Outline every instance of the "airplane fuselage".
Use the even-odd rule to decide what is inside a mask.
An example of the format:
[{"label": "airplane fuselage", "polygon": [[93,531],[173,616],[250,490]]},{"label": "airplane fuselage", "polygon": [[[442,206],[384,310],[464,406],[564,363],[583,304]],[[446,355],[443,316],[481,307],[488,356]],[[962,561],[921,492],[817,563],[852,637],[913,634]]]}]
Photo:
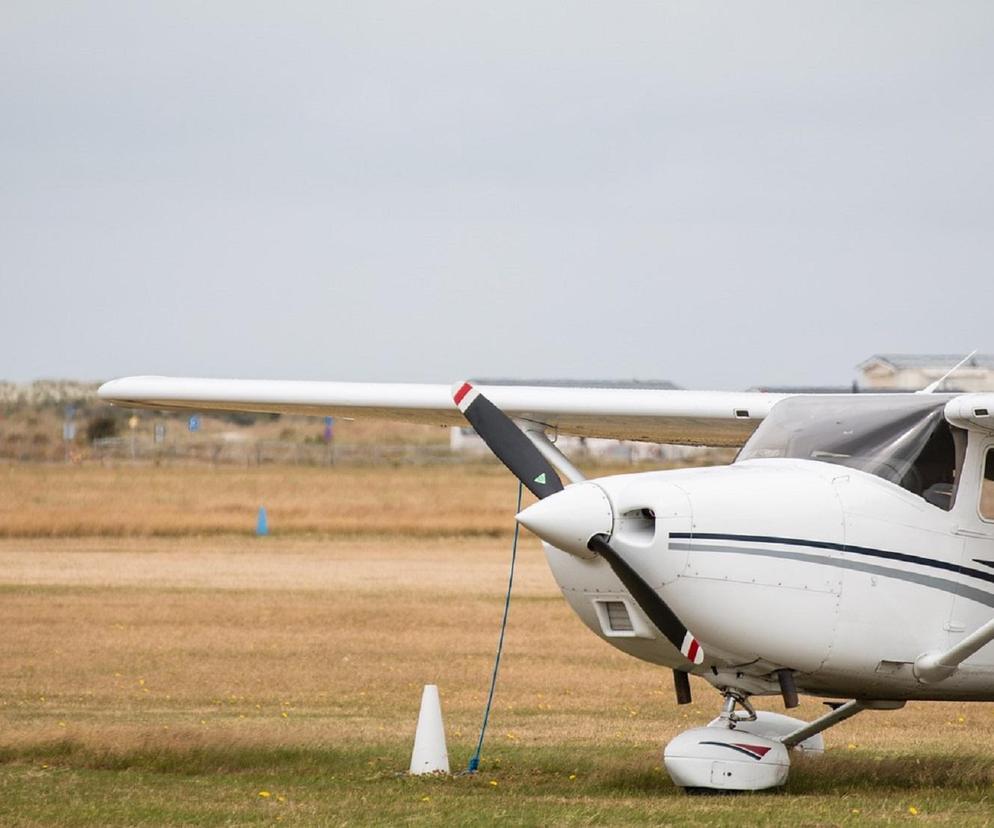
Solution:
[{"label": "airplane fuselage", "polygon": [[[899,486],[866,472],[811,460],[761,458],[727,466],[620,475],[596,480],[611,502],[615,518],[612,542],[703,643],[708,660],[692,670],[718,686],[740,686],[752,693],[779,693],[771,674],[777,669],[793,669],[799,689],[814,695],[894,699],[994,700],[994,645],[980,650],[944,681],[928,684],[915,677],[914,663],[925,651],[946,649],[994,616],[994,526],[980,520],[968,486],[962,486],[955,509],[944,511]],[[588,627],[614,646],[641,659],[678,669],[687,669],[687,661],[650,623],[602,559],[559,551],[546,543],[548,561],[566,599]]]}]

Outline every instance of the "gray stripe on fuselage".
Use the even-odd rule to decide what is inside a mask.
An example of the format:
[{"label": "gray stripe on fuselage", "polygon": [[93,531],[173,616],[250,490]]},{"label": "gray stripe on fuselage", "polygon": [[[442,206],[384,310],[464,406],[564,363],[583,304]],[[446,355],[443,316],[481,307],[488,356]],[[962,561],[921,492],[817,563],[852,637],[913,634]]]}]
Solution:
[{"label": "gray stripe on fuselage", "polygon": [[679,551],[699,551],[729,553],[770,557],[818,564],[903,580],[954,594],[990,607],[994,607],[994,595],[957,582],[913,572],[881,566],[864,562],[762,547],[733,546],[714,544],[700,544],[681,542],[670,542],[669,548]]}]

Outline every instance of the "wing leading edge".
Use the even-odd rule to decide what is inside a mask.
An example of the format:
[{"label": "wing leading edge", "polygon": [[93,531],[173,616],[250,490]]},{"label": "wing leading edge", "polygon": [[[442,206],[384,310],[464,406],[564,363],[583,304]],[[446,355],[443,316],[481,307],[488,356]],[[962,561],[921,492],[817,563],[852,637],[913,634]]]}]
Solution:
[{"label": "wing leading edge", "polygon": [[[501,385],[477,387],[509,416],[543,424],[563,434],[691,445],[740,447],[783,395],[754,392],[731,392]],[[465,425],[448,385],[186,378],[143,376],[112,380],[99,388],[99,398],[126,407],[199,411],[214,410],[367,417],[441,426]]]}]

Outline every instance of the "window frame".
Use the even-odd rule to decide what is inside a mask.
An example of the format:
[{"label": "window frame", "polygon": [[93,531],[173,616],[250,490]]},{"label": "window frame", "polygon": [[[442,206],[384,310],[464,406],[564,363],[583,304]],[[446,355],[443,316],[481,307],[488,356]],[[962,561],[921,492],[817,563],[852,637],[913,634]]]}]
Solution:
[{"label": "window frame", "polygon": [[994,461],[994,443],[989,443],[983,447],[980,468],[980,482],[977,506],[977,511],[980,519],[986,523],[994,524],[994,514],[986,515],[983,509],[983,505],[985,490],[985,484],[988,479],[987,474],[988,463]]}]

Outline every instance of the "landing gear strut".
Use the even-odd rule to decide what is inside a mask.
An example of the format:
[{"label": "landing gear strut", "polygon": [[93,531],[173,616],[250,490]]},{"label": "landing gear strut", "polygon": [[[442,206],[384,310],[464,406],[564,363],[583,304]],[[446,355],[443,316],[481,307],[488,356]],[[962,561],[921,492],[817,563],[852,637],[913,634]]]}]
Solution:
[{"label": "landing gear strut", "polygon": [[[734,730],[740,722],[755,722],[758,717],[747,696],[739,691],[732,689],[726,689],[724,693],[724,701],[719,720],[725,723],[729,730]],[[735,712],[736,706],[740,707],[746,712],[740,713]]]}]

